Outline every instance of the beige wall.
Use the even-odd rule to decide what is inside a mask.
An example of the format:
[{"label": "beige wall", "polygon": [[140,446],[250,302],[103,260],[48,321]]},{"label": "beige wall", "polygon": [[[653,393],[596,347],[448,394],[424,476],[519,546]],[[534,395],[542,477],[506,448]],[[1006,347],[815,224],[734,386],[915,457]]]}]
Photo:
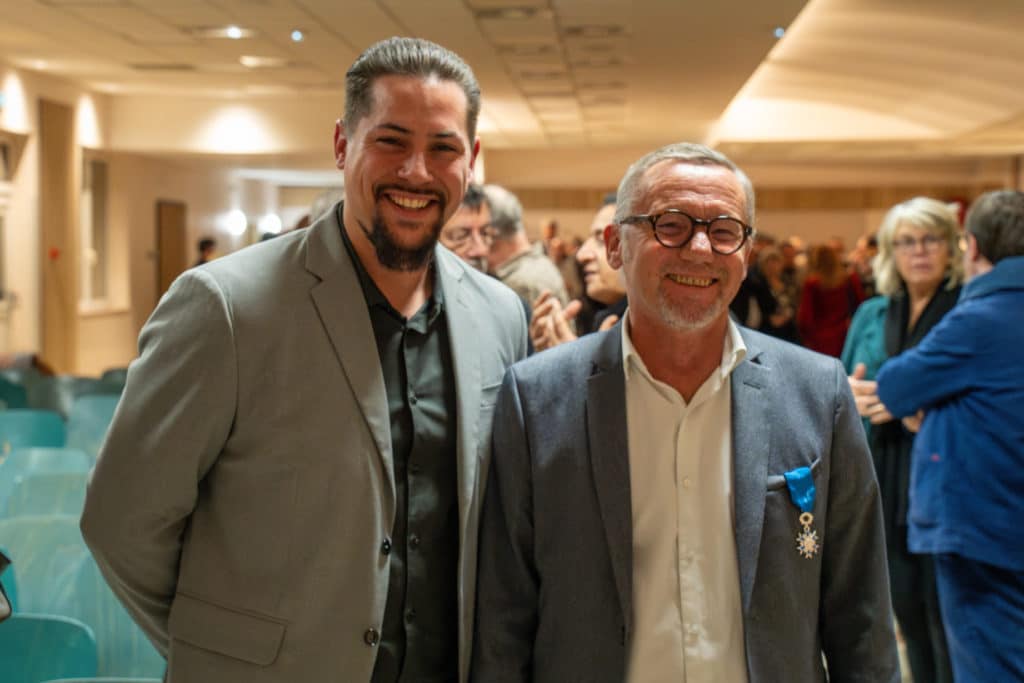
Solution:
[{"label": "beige wall", "polygon": [[15,303],[10,312],[7,351],[39,351],[41,339],[41,256],[46,245],[41,244],[39,205],[40,189],[38,127],[40,97],[75,108],[75,143],[80,146],[103,146],[106,136],[108,98],[88,93],[62,80],[16,69],[0,64],[0,82],[5,94],[5,104],[0,122],[0,128],[28,136],[12,181],[10,206],[7,214],[4,251],[7,288],[15,296]]}]

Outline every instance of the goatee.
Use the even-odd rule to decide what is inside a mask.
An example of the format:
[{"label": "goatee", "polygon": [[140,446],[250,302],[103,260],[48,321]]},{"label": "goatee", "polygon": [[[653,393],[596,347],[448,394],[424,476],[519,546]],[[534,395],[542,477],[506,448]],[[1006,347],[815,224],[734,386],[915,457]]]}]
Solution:
[{"label": "goatee", "polygon": [[414,247],[405,247],[399,244],[394,240],[388,227],[380,216],[375,215],[372,222],[372,230],[368,230],[360,223],[362,230],[374,248],[378,260],[386,269],[404,272],[418,271],[430,263],[443,223],[437,222],[422,243]]}]

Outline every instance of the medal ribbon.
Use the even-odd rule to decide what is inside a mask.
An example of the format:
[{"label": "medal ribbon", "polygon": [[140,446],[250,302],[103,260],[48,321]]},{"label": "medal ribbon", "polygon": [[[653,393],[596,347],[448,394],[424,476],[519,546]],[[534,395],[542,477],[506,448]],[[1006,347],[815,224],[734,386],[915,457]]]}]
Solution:
[{"label": "medal ribbon", "polygon": [[816,492],[811,471],[809,467],[800,467],[784,474],[792,502],[804,513],[813,513]]}]

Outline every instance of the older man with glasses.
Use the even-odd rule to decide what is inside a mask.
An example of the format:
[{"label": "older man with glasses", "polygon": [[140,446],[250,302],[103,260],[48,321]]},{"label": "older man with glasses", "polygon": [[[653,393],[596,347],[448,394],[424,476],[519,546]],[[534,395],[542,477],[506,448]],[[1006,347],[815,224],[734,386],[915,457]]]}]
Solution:
[{"label": "older man with glasses", "polygon": [[898,683],[900,676],[889,595],[879,490],[846,375],[839,362],[738,326],[729,319],[729,304],[744,279],[753,230],[754,192],[748,177],[726,157],[701,145],[677,144],[649,153],[630,167],[619,187],[615,220],[603,230],[609,263],[624,273],[629,305],[621,325],[560,346],[511,367],[497,398],[488,491],[482,511],[473,681],[602,682],[699,681],[815,683],[828,680]]},{"label": "older man with glasses", "polygon": [[480,185],[474,183],[470,185],[459,208],[442,230],[439,237],[441,243],[477,270],[483,272],[487,272],[487,256],[497,234],[491,223],[491,211],[487,197]]}]

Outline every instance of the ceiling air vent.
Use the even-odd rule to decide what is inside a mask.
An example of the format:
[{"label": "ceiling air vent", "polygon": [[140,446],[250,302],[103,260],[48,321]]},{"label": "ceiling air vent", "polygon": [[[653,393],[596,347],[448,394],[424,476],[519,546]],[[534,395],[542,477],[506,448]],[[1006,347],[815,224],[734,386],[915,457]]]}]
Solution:
[{"label": "ceiling air vent", "polygon": [[195,71],[196,67],[194,65],[181,63],[138,63],[129,65],[133,69],[141,71],[156,71],[167,72],[172,71],[176,72]]}]

